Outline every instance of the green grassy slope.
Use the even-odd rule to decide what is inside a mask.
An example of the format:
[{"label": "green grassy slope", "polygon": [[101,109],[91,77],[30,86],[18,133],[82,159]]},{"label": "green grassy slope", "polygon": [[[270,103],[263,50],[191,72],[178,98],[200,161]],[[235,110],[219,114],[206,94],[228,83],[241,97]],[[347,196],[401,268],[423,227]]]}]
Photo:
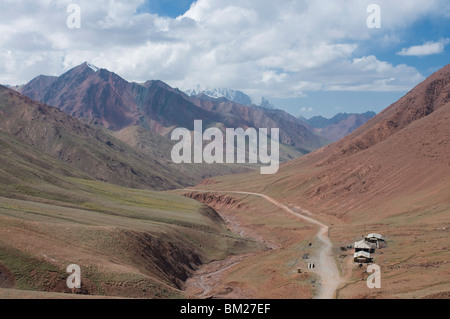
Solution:
[{"label": "green grassy slope", "polygon": [[13,194],[10,198],[0,196],[0,266],[5,267],[10,275],[10,288],[57,292],[68,292],[65,283],[67,275],[64,268],[73,263],[80,265],[82,270],[82,291],[87,294],[94,294],[131,297],[182,297],[181,288],[185,279],[203,263],[223,258],[230,254],[246,251],[257,245],[237,237],[228,231],[219,216],[211,209],[195,201],[180,196],[151,191],[130,189],[90,180],[55,175],[57,182],[53,184],[35,176],[27,175],[28,181],[17,179],[15,184],[2,184],[2,195]]}]

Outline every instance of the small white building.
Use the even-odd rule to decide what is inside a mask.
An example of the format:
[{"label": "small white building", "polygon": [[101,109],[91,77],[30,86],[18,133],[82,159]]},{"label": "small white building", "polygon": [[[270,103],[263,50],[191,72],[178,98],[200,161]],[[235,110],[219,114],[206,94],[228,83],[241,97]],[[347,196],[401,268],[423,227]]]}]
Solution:
[{"label": "small white building", "polygon": [[366,236],[366,240],[373,241],[384,241],[384,237],[381,235],[377,233],[371,233]]},{"label": "small white building", "polygon": [[369,263],[373,261],[373,257],[372,259],[370,253],[364,251],[354,252],[354,262],[357,263]]},{"label": "small white building", "polygon": [[365,237],[365,241],[376,244],[376,247],[379,248],[380,248],[380,242],[384,242],[385,240],[383,236],[377,233],[371,233]]},{"label": "small white building", "polygon": [[370,253],[374,253],[376,246],[376,244],[368,242],[364,240],[359,241],[354,243],[355,252],[366,251],[364,252]]}]

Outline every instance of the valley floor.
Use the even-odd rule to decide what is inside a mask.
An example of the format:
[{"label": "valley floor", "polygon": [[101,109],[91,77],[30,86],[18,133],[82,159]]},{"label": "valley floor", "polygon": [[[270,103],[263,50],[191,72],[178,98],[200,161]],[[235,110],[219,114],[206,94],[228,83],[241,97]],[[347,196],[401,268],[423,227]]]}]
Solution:
[{"label": "valley floor", "polygon": [[[213,190],[205,191],[206,190],[192,189],[196,192],[205,193],[215,193],[236,194],[254,196],[262,198],[272,204],[276,206],[284,212],[309,223],[318,226],[319,230],[315,238],[321,242],[318,246],[315,253],[319,255],[313,271],[319,275],[320,281],[317,297],[319,299],[330,299],[334,298],[337,288],[340,284],[341,280],[332,252],[332,244],[328,236],[328,226],[312,218],[310,212],[301,213],[286,206],[266,195],[255,193],[234,191],[222,192]],[[197,280],[192,283],[202,286],[206,278],[216,277],[225,271],[236,265],[245,258],[250,256],[244,256],[239,258],[230,258],[228,262],[220,263],[215,267],[213,267],[214,271],[199,275]],[[204,289],[200,297],[204,296],[207,292],[211,291],[211,286],[206,289]],[[251,298],[254,296],[243,296],[246,298]]]},{"label": "valley floor", "polygon": [[[437,211],[434,218],[418,223],[408,216],[408,222],[394,218],[383,223],[375,222],[360,224],[358,220],[350,222],[314,214],[297,206],[283,204],[268,196],[257,193],[230,191],[217,191],[212,184],[210,190],[189,189],[184,191],[184,195],[198,200],[214,208],[228,223],[228,228],[242,236],[263,242],[268,249],[248,255],[236,256],[204,266],[187,281],[187,292],[194,297],[235,298],[357,298],[449,298],[450,285],[448,273],[448,258],[449,250],[444,246],[448,237],[448,222],[436,227],[441,216]],[[382,274],[382,289],[369,289],[366,282],[369,275],[366,271],[367,265],[361,267],[353,263],[353,250],[346,247],[361,239],[362,232],[377,232],[385,234],[387,241],[387,246],[379,249],[373,254],[375,264],[380,265]],[[317,267],[313,270],[307,269],[308,263],[314,263]]]},{"label": "valley floor", "polygon": [[[396,215],[384,220],[344,220],[306,210],[282,198],[273,198],[264,194],[247,192],[187,189],[163,193],[128,189],[92,181],[68,179],[65,201],[46,198],[28,195],[24,190],[21,199],[0,197],[0,298],[109,298],[114,296],[126,298],[241,298],[276,299],[345,298],[450,298],[448,233],[449,225],[445,218],[448,208],[436,207],[422,219],[422,212],[406,215]],[[367,273],[352,262],[353,250],[344,248],[360,238],[361,233],[378,232],[386,235],[387,246],[374,253],[375,262],[382,268],[382,288],[371,290],[366,285]],[[81,263],[86,295],[71,295],[67,293],[65,267],[71,263]],[[316,264],[314,269],[307,269],[310,263]]]}]

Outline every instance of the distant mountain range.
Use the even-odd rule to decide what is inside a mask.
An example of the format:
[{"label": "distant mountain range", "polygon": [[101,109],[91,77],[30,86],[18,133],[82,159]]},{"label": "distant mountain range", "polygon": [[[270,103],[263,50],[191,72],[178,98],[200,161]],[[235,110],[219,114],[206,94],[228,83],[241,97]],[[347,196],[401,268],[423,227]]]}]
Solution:
[{"label": "distant mountain range", "polygon": [[[166,136],[176,127],[183,127],[193,130],[194,119],[202,119],[205,127],[215,126],[223,129],[227,127],[251,127],[280,128],[280,137],[282,143],[293,146],[302,152],[307,153],[324,145],[328,142],[310,130],[308,126],[303,122],[283,111],[276,111],[262,108],[252,105],[245,105],[223,97],[218,98],[202,93],[192,96],[173,88],[161,81],[148,81],[141,84],[128,82],[119,76],[105,69],[99,69],[87,63],[83,63],[58,77],[39,76],[23,86],[17,87],[17,91],[40,102],[57,107],[66,113],[90,124],[97,124],[114,131],[118,131],[131,126],[140,126],[153,132]],[[219,92],[229,95],[234,93],[234,99],[242,95],[237,91],[223,90]]]},{"label": "distant mountain range", "polygon": [[[47,153],[71,164],[96,178],[121,185],[135,187],[148,187],[154,189],[165,189],[195,184],[206,178],[221,175],[244,172],[256,167],[249,165],[176,165],[171,162],[170,151],[174,143],[169,137],[172,130],[178,127],[184,127],[193,130],[194,120],[203,119],[204,128],[217,127],[221,129],[243,127],[270,128],[280,128],[280,161],[291,160],[313,151],[350,132],[367,119],[372,114],[356,115],[343,115],[330,120],[331,124],[321,129],[278,109],[263,97],[260,106],[253,105],[250,98],[242,92],[225,89],[213,89],[206,92],[199,87],[189,92],[191,96],[160,81],[155,80],[142,83],[128,82],[116,74],[105,69],[100,69],[86,62],[70,70],[59,77],[39,75],[28,83],[14,88],[17,92],[46,105],[34,107],[43,109],[48,105],[56,107],[68,115],[89,125],[94,124],[111,131],[97,129],[96,133],[85,133],[90,136],[103,135],[94,138],[111,144],[101,156],[78,156],[77,142],[67,146],[58,143],[57,133],[68,128],[59,128],[57,132],[45,131],[47,142],[40,140],[30,140],[17,132],[9,132],[23,139]],[[129,160],[117,158],[117,164],[107,165],[104,171],[94,169],[104,158],[115,159],[114,151],[119,144],[121,150],[131,145]],[[36,125],[34,136],[43,136],[37,128],[53,127],[53,123],[59,121],[47,115],[46,122],[42,119],[28,123],[23,129],[29,130]],[[143,158],[157,166],[149,172],[145,172]],[[78,140],[79,136],[75,132],[65,132],[74,140]],[[104,148],[92,145],[88,154],[93,154],[93,150],[100,150]],[[14,117],[7,123],[17,123],[18,115],[9,114]],[[77,156],[86,160],[86,162],[73,160]],[[158,184],[156,174],[164,182]],[[74,121],[69,117],[63,121]],[[309,120],[319,122],[319,118]],[[19,95],[14,98],[23,100]]]},{"label": "distant mountain range", "polygon": [[[376,115],[376,112],[369,111],[363,114],[351,113],[353,114],[340,113],[329,119],[322,116],[316,116],[309,119],[299,116],[298,118],[303,124],[307,123],[306,127],[311,131],[331,142],[337,141],[351,133]],[[207,97],[217,99],[224,98],[232,102],[248,106],[257,107],[255,106],[268,110],[276,110],[276,106],[263,96],[258,105],[253,103],[251,98],[241,91],[223,88],[202,88],[199,84],[195,89],[191,89],[184,91],[188,96],[201,99]]]},{"label": "distant mountain range", "polygon": [[58,77],[41,75],[24,85],[14,87],[15,92],[2,86],[3,101],[0,131],[34,148],[36,152],[42,152],[59,160],[92,178],[123,186],[161,190],[193,185],[206,178],[222,175],[246,172],[257,167],[248,164],[176,165],[171,160],[171,149],[176,142],[167,137],[175,127],[185,127],[192,130],[194,119],[203,119],[204,127],[213,126],[223,129],[227,127],[281,127],[280,136],[282,143],[280,149],[280,160],[285,161],[297,158],[325,144],[325,140],[309,130],[307,125],[283,111],[263,109],[259,107],[242,105],[224,98],[212,98],[203,94],[192,98],[160,81],[148,81],[141,84],[128,82],[117,75],[104,69],[99,69],[85,62]]},{"label": "distant mountain range", "polygon": [[249,106],[258,106],[267,109],[277,109],[274,105],[263,96],[259,104],[254,103],[250,97],[246,94],[240,91],[231,89],[223,88],[203,88],[198,84],[195,89],[189,89],[184,92],[189,96],[192,97],[204,95],[214,98],[225,98],[230,101]]},{"label": "distant mountain range", "polygon": [[368,112],[360,114],[354,113],[349,114],[347,113],[340,113],[336,115],[330,119],[328,119],[322,116],[316,116],[306,120],[313,127],[322,129],[328,126],[335,124],[337,124],[342,121],[346,120],[350,117],[354,116],[355,115],[369,119],[377,115],[376,114],[375,112],[368,111]]},{"label": "distant mountain range", "polygon": [[368,111],[368,112],[361,114],[351,113],[353,114],[342,113],[336,114],[333,118],[329,119],[321,116],[316,116],[309,119],[300,116],[299,119],[304,121],[308,123],[313,128],[314,132],[332,142],[338,141],[354,131],[375,116],[377,116],[375,112]]}]

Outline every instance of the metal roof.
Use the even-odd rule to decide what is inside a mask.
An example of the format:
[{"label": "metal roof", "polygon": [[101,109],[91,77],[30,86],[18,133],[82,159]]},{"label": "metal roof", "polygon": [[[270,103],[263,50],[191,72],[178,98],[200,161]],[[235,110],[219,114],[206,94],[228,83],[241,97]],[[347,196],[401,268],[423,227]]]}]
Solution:
[{"label": "metal roof", "polygon": [[355,253],[354,254],[354,258],[361,257],[367,258],[371,258],[370,255],[371,254],[364,251],[360,251]]},{"label": "metal roof", "polygon": [[374,247],[369,243],[368,243],[364,240],[360,240],[362,241],[356,242],[354,244],[354,248],[361,249],[370,249]]},{"label": "metal roof", "polygon": [[372,233],[368,235],[367,238],[376,238],[382,240],[384,240],[384,237],[381,235],[377,233]]}]

